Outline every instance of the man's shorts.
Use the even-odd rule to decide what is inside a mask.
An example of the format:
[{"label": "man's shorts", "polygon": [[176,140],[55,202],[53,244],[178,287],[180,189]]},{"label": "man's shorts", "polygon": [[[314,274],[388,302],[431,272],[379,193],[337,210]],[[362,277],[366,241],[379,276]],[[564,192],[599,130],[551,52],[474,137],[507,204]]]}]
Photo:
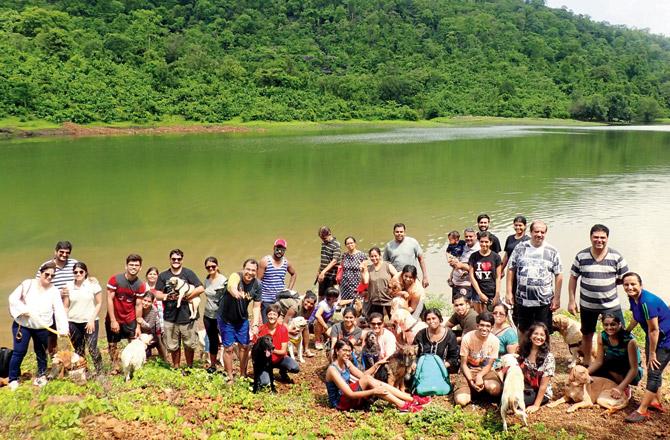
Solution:
[{"label": "man's shorts", "polygon": [[596,329],[597,322],[600,316],[606,314],[611,314],[617,316],[625,329],[625,322],[621,307],[614,308],[603,310],[597,310],[585,309],[584,307],[580,307],[581,330],[582,334],[593,334]]},{"label": "man's shorts", "polygon": [[249,329],[249,320],[245,320],[241,323],[236,325],[219,320],[219,328],[224,348],[225,347],[230,347],[236,342],[241,345],[246,346],[250,344]]},{"label": "man's shorts", "polygon": [[187,324],[178,324],[166,321],[164,321],[164,333],[166,349],[170,352],[177,352],[180,348],[180,343],[183,343],[184,347],[194,350],[198,347],[198,339],[194,321],[192,321]]},{"label": "man's shorts", "polygon": [[119,323],[119,332],[117,333],[112,332],[111,327],[111,322],[105,319],[105,326],[107,338],[108,343],[117,343],[124,339],[135,339],[136,326],[137,324],[135,320],[129,323]]},{"label": "man's shorts", "polygon": [[[470,385],[462,374],[459,379],[459,384],[455,391],[455,394],[473,394],[474,392]],[[495,381],[503,385],[498,375],[492,368],[483,378],[484,381]],[[486,391],[484,390],[479,393],[486,393]]]}]

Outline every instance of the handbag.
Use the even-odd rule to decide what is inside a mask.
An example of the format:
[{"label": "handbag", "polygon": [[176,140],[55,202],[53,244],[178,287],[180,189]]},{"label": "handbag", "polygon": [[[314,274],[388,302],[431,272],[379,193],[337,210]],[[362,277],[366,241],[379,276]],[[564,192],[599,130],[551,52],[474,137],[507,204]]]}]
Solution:
[{"label": "handbag", "polygon": [[340,284],[342,281],[344,268],[343,267],[343,263],[340,263],[337,270],[335,279],[336,279],[337,284]]},{"label": "handbag", "polygon": [[7,378],[9,374],[9,366],[13,351],[12,349],[3,346],[0,350],[0,378]]}]

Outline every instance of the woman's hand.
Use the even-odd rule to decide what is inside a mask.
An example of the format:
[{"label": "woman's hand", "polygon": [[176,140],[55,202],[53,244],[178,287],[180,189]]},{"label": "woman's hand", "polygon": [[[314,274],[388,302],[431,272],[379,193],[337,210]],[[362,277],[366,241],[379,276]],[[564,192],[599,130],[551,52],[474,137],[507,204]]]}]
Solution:
[{"label": "woman's hand", "polygon": [[624,392],[617,387],[610,390],[612,391],[610,393],[613,399],[619,399],[622,395],[623,393]]},{"label": "woman's hand", "polygon": [[389,393],[389,391],[383,386],[378,386],[373,389],[373,394],[378,397],[382,397],[388,395]]},{"label": "woman's hand", "polygon": [[533,405],[530,406],[526,408],[526,412],[527,414],[531,414],[538,411],[541,408],[538,406],[533,404]]},{"label": "woman's hand", "polygon": [[87,334],[91,334],[94,332],[95,328],[95,320],[89,320],[85,328],[85,330]]},{"label": "woman's hand", "polygon": [[650,369],[652,369],[656,370],[660,368],[660,364],[657,359],[656,353],[654,352],[653,352],[649,354],[649,360],[648,365]]},{"label": "woman's hand", "polygon": [[488,298],[484,293],[480,293],[482,294],[479,294],[480,301],[484,304],[487,304],[488,302]]}]

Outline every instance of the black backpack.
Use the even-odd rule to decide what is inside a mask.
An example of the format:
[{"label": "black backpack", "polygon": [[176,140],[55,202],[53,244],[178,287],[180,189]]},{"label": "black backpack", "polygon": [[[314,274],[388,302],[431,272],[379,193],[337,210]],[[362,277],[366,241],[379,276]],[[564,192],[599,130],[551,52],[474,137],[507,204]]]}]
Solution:
[{"label": "black backpack", "polygon": [[7,378],[9,374],[9,366],[13,351],[13,350],[3,346],[0,350],[0,378]]}]

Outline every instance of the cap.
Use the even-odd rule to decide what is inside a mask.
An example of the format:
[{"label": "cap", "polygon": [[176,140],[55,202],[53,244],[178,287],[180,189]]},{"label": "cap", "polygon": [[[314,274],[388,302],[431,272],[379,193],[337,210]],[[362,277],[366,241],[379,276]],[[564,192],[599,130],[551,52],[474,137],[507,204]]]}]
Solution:
[{"label": "cap", "polygon": [[277,239],[274,243],[274,247],[282,247],[286,249],[287,248],[287,244],[285,240],[280,238],[281,239]]}]

